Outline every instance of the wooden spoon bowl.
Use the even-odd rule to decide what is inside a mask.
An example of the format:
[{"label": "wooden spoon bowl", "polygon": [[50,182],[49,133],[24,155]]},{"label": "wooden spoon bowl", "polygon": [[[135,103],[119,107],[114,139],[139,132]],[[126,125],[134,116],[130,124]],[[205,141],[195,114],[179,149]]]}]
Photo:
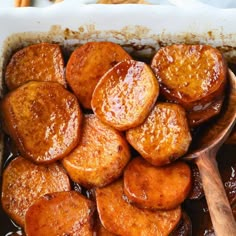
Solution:
[{"label": "wooden spoon bowl", "polygon": [[236,223],[227,197],[225,191],[217,165],[216,158],[216,154],[219,149],[228,137],[233,128],[236,121],[236,77],[230,69],[229,71],[229,80],[230,86],[229,91],[227,95],[224,108],[221,112],[221,114],[217,120],[206,128],[199,136],[200,137],[193,151],[183,158],[190,160],[194,160],[198,167],[201,177],[207,203],[215,233],[218,236],[236,236]]}]

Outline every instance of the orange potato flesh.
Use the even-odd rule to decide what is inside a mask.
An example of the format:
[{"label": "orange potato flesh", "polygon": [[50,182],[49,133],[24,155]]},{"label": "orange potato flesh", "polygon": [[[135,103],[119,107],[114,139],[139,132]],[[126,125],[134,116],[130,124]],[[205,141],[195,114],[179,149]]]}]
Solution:
[{"label": "orange potato flesh", "polygon": [[24,220],[25,214],[29,206],[33,204],[36,199],[45,194],[53,192],[65,191],[69,191],[71,189],[69,179],[62,166],[56,163],[51,164],[43,166],[35,164],[22,157],[18,157],[11,162],[3,172],[2,193],[2,207],[6,212],[16,223],[22,227],[24,226]]},{"label": "orange potato flesh", "polygon": [[69,59],[66,69],[66,76],[67,80],[75,95],[76,95],[83,107],[91,109],[91,100],[93,92],[98,82],[105,72],[112,68],[115,64],[119,62],[127,59],[131,59],[131,56],[120,46],[116,44],[109,42],[90,42],[85,44],[78,48],[74,51]]},{"label": "orange potato flesh", "polygon": [[16,89],[5,96],[1,103],[2,119],[4,123],[4,127],[14,141],[21,154],[26,157],[37,163],[48,163],[60,159],[68,154],[78,143],[80,135],[80,128],[82,116],[79,105],[75,96],[63,88],[60,84],[53,82],[45,82],[33,81],[25,84]]},{"label": "orange potato flesh", "polygon": [[173,210],[167,211],[150,211],[142,209],[137,208],[128,203],[124,198],[123,191],[123,184],[121,179],[105,187],[96,189],[96,197],[97,207],[100,219],[104,227],[109,231],[119,235],[124,235],[131,236],[142,235],[149,236],[168,235],[176,226],[180,220],[181,216],[181,208],[179,207]]},{"label": "orange potato flesh", "polygon": [[175,162],[169,165],[161,167],[156,167],[152,165],[143,159],[139,157],[134,159],[129,163],[124,172],[124,192],[128,199],[137,206],[143,208],[164,210],[173,209],[180,205],[184,201],[188,194],[191,188],[191,172],[190,168],[186,163],[182,162]]},{"label": "orange potato flesh", "polygon": [[88,188],[106,185],[119,177],[130,158],[130,154],[129,147],[124,137],[117,131],[111,127],[102,123],[95,115],[85,115],[83,123],[82,132],[82,136],[81,140],[79,144],[68,156],[64,158],[62,162],[64,166],[72,180]]},{"label": "orange potato flesh", "polygon": [[149,67],[145,63],[132,60],[127,60],[119,63],[111,69],[101,78],[94,91],[91,102],[94,113],[105,123],[119,130],[123,131],[139,125],[143,122],[154,105],[159,93],[159,88],[157,80]]},{"label": "orange potato flesh", "polygon": [[139,126],[135,128],[131,129],[126,132],[126,137],[129,143],[149,162],[154,165],[159,166],[167,164],[172,162],[186,153],[189,147],[191,140],[191,136],[189,130],[185,112],[183,108],[176,104],[166,103],[158,103],[151,112],[145,122]]},{"label": "orange potato flesh", "polygon": [[28,81],[36,80],[39,81],[51,81],[61,83],[65,88],[66,82],[64,74],[64,61],[61,50],[59,45],[55,44],[44,43],[40,43],[26,47],[16,52],[12,57],[9,63],[6,68],[5,77],[5,81],[7,86],[10,91],[18,87],[24,83]]},{"label": "orange potato flesh", "polygon": [[28,236],[34,236],[51,235],[49,236],[68,235],[75,236],[79,235],[88,236],[93,235],[93,214],[95,210],[95,206],[93,202],[87,199],[82,195],[74,191],[69,191],[67,192],[60,192],[47,194],[38,199],[34,204],[30,206],[26,213],[25,220],[25,231]]},{"label": "orange potato flesh", "polygon": [[[169,45],[171,46],[164,47],[159,50],[153,58],[151,66],[160,84],[161,93],[170,101],[176,102],[182,105],[187,110],[192,112],[201,110],[202,107],[205,110],[207,106],[211,106],[212,102],[222,96],[225,88],[227,70],[225,61],[221,53],[216,49],[207,45]],[[209,118],[214,114],[209,113]]]},{"label": "orange potato flesh", "polygon": [[188,121],[190,127],[195,127],[205,122],[214,116],[215,116],[220,113],[222,105],[223,105],[224,97],[220,97],[209,103],[209,104],[206,108],[202,107],[197,111],[190,111],[187,113],[187,117]]},{"label": "orange potato flesh", "polygon": [[105,228],[103,226],[100,221],[99,216],[96,223],[96,235],[99,236],[115,236],[117,235],[110,232]]}]

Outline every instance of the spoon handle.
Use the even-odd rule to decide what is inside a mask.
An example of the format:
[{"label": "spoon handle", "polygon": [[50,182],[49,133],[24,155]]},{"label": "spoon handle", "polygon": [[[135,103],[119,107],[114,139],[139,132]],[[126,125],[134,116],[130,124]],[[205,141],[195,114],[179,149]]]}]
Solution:
[{"label": "spoon handle", "polygon": [[208,151],[200,154],[196,161],[202,179],[203,187],[209,210],[211,218],[215,233],[218,236],[236,236],[236,224],[229,202],[227,197],[225,191],[219,172],[217,164],[215,157],[215,153]]}]

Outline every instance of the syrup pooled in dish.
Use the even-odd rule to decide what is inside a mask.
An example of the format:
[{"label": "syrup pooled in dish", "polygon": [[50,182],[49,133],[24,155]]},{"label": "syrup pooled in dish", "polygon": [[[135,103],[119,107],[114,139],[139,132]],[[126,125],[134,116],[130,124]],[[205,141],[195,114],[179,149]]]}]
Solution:
[{"label": "syrup pooled in dish", "polygon": [[[184,205],[189,195],[202,197],[202,193],[195,191],[198,181],[187,162],[178,160],[187,153],[192,141],[192,132],[188,125],[195,126],[208,120],[219,112],[223,102],[226,79],[226,65],[220,52],[210,46],[196,45],[173,45],[160,49],[154,57],[151,65],[134,59],[119,45],[109,42],[91,42],[78,47],[71,55],[66,65],[66,77],[55,78],[56,71],[60,74],[64,59],[59,46],[54,44],[38,44],[23,48],[14,54],[6,68],[5,81],[11,91],[6,94],[1,102],[1,120],[4,130],[16,147],[17,151],[7,162],[3,172],[2,207],[12,220],[20,225],[27,235],[35,235],[36,230],[40,235],[91,235],[95,233],[99,235],[168,235],[179,236],[181,231],[186,236],[191,230],[191,222],[184,212]],[[49,61],[43,66],[36,63],[42,55],[49,53]],[[13,70],[14,65],[21,65],[21,61],[32,67]],[[68,91],[64,86],[69,83]],[[52,47],[47,52],[46,47]],[[27,77],[27,70],[31,71]],[[86,113],[79,106],[86,109]],[[51,58],[55,59],[52,65]]]}]

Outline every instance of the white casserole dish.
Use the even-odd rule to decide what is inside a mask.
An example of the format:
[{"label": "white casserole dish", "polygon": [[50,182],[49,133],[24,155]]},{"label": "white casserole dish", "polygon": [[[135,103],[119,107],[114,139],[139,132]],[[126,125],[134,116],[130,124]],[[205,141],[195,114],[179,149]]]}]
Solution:
[{"label": "white casserole dish", "polygon": [[[132,53],[149,57],[161,46],[174,43],[205,44],[209,44],[220,49],[228,60],[232,62],[236,62],[236,30],[235,26],[236,18],[236,9],[231,8],[225,9],[217,8],[207,5],[198,3],[194,1],[190,4],[182,5],[183,1],[171,1],[179,4],[173,5],[112,5],[78,4],[79,1],[71,0],[45,8],[24,8],[14,9],[8,8],[0,9],[0,66],[1,70],[0,77],[0,89],[1,97],[3,94],[3,78],[4,68],[12,52],[21,47],[34,43],[45,41],[59,43],[70,50],[79,44],[91,41],[111,41],[120,44]],[[0,154],[2,157],[3,151],[3,142],[1,142]],[[2,168],[2,160],[0,157],[0,164]],[[95,1],[86,1],[90,3]]]}]

